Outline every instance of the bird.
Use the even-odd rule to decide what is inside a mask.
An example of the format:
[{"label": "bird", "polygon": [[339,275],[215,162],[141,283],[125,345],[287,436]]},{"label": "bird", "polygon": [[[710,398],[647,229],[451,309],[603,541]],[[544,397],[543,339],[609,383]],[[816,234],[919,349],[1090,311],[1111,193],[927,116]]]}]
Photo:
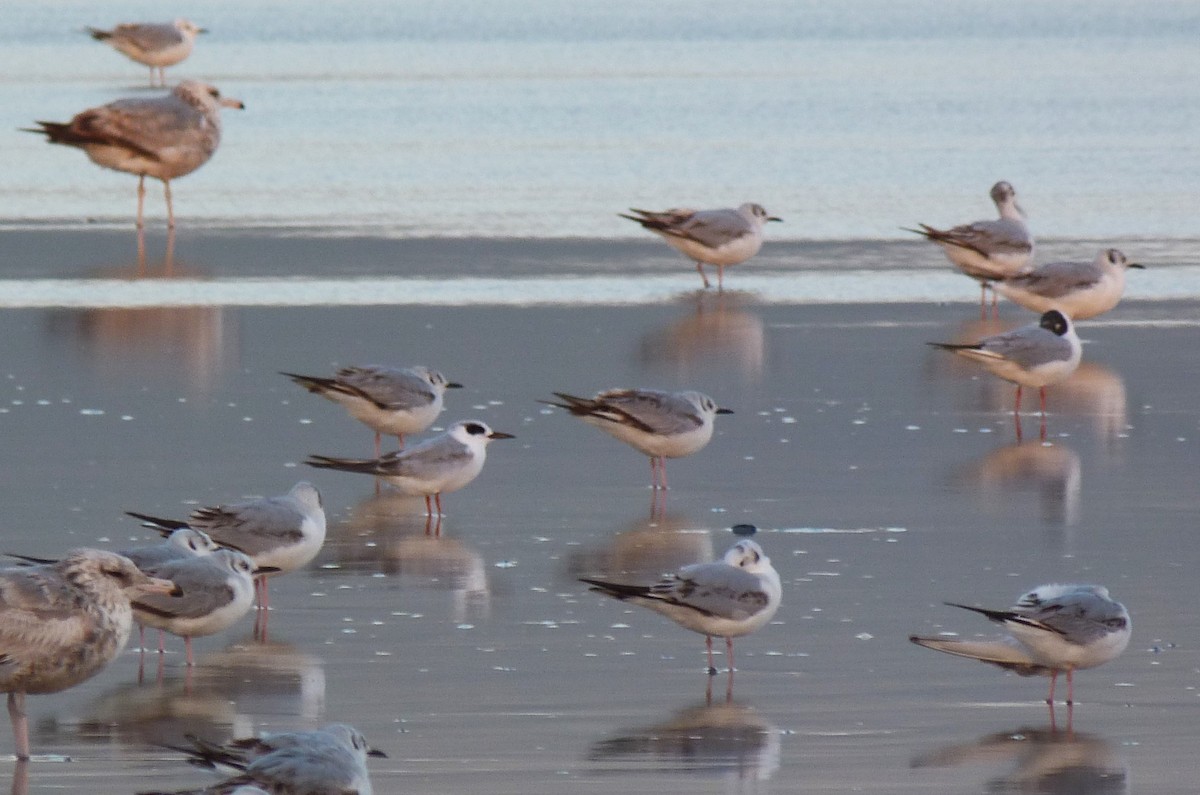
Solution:
[{"label": "bird", "polygon": [[1119,249],[1110,248],[1100,252],[1092,262],[1066,261],[1047,263],[1025,273],[997,280],[993,284],[993,289],[1023,307],[1040,313],[1056,308],[1075,321],[1093,317],[1108,311],[1115,307],[1122,297],[1125,287],[1127,268],[1144,269],[1142,264],[1130,262]]},{"label": "bird", "polygon": [[666,459],[683,457],[696,453],[710,442],[714,428],[714,417],[719,414],[732,414],[733,410],[720,407],[711,397],[695,391],[668,392],[651,389],[633,389],[617,388],[599,392],[592,398],[584,398],[561,392],[553,392],[562,402],[540,400],[545,404],[565,409],[582,420],[601,429],[650,457],[652,488],[667,490]]},{"label": "bird", "polygon": [[87,27],[87,32],[96,40],[105,42],[132,60],[150,67],[150,85],[155,86],[155,70],[158,70],[159,84],[165,86],[165,67],[177,64],[186,59],[192,52],[197,35],[209,32],[183,17],[167,23],[125,23],[116,25],[110,30]]},{"label": "bird", "polygon": [[973,344],[958,344],[930,342],[931,346],[950,351],[983,365],[996,375],[1017,385],[1013,417],[1018,418],[1023,386],[1039,388],[1041,413],[1044,421],[1046,400],[1045,388],[1070,376],[1078,367],[1081,357],[1081,344],[1069,318],[1058,310],[1050,310],[1041,315],[1039,322],[987,337]]},{"label": "bird", "polygon": [[728,669],[733,670],[733,639],[756,631],[769,622],[780,606],[782,594],[780,577],[759,545],[751,539],[742,539],[733,545],[720,561],[687,565],[649,586],[624,584],[589,578],[579,578],[593,590],[622,601],[629,601],[660,613],[686,629],[705,635],[709,673],[714,675],[712,640],[714,636],[725,638]]},{"label": "bird", "polygon": [[480,474],[486,460],[486,449],[491,440],[515,438],[511,434],[494,431],[484,422],[477,420],[466,420],[455,423],[444,432],[408,449],[393,452],[376,459],[352,459],[313,455],[304,463],[312,467],[376,475],[406,494],[412,496],[424,496],[427,514],[433,516],[436,504],[436,515],[443,516],[441,494],[460,490]]},{"label": "bird", "polygon": [[138,623],[160,629],[185,638],[186,665],[194,666],[192,638],[216,634],[231,626],[243,617],[254,604],[254,577],[266,574],[246,555],[231,549],[223,548],[207,555],[180,558],[151,567],[147,574],[172,581],[181,592],[176,595],[149,595],[140,597],[132,601],[134,618]]},{"label": "bird", "polygon": [[168,213],[168,228],[175,227],[170,181],[191,173],[206,163],[218,148],[221,137],[220,108],[225,107],[242,109],[245,105],[239,100],[223,97],[216,87],[190,79],[179,84],[166,96],[151,98],[128,98],[82,111],[66,123],[37,120],[38,128],[22,128],[27,132],[43,134],[49,143],[75,147],[83,150],[91,161],[105,168],[138,175],[137,229],[143,229],[144,181],[147,176],[162,180]]},{"label": "bird", "polygon": [[[1031,263],[1034,250],[1034,241],[1025,220],[1025,214],[1017,202],[1015,189],[1007,181],[999,181],[990,189],[990,197],[995,204],[1000,217],[995,220],[983,220],[942,230],[920,223],[920,229],[904,229],[916,233],[941,246],[948,259],[965,274],[979,281],[981,288],[981,312],[986,314],[986,291],[991,282],[1024,272]],[[995,296],[993,292],[993,309],[995,312]]]},{"label": "bird", "polygon": [[725,267],[743,262],[757,254],[763,243],[763,225],[768,222],[781,222],[781,218],[771,216],[760,204],[744,203],[736,208],[697,210],[686,208],[674,208],[663,211],[652,211],[630,208],[631,215],[619,213],[619,217],[626,218],[659,235],[670,245],[695,261],[697,271],[701,276],[706,290],[711,286],[703,267],[705,263],[718,268],[718,289],[723,291],[723,272]]},{"label": "bird", "polygon": [[315,730],[274,733],[258,737],[237,739],[222,745],[211,743],[193,735],[187,735],[191,748],[170,748],[189,754],[188,763],[210,769],[231,768],[239,772],[232,777],[207,787],[170,793],[159,791],[142,792],[138,795],[231,795],[261,791],[278,795],[373,795],[367,764],[368,757],[387,757],[384,752],[371,748],[361,732],[345,723],[333,723]]},{"label": "bird", "polygon": [[405,435],[424,432],[442,411],[444,390],[462,388],[460,383],[448,381],[442,373],[423,366],[403,368],[374,365],[344,367],[338,370],[333,378],[300,375],[286,372],[281,373],[309,391],[341,405],[355,418],[375,431],[375,457],[382,455],[381,434],[395,435],[402,450]]},{"label": "bird", "polygon": [[130,559],[140,569],[145,571],[168,562],[181,559],[209,555],[220,548],[205,532],[186,526],[174,530],[163,540],[158,543],[140,546],[122,550],[118,553]]},{"label": "bird", "polygon": [[313,560],[321,550],[326,536],[326,517],[319,491],[308,481],[299,481],[284,495],[201,508],[192,512],[187,521],[168,519],[130,511],[125,512],[165,536],[182,527],[189,527],[206,532],[218,545],[244,553],[252,560],[256,568],[267,572],[256,577],[260,608],[269,607],[267,576],[298,570]]},{"label": "bird", "polygon": [[1040,586],[1021,596],[1009,610],[994,610],[947,602],[946,604],[979,613],[1004,627],[1009,634],[998,639],[974,640],[944,637],[910,636],[910,641],[920,646],[993,664],[1024,676],[1047,675],[1052,678],[1046,704],[1053,704],[1058,675],[1065,672],[1068,686],[1067,704],[1073,704],[1073,675],[1075,671],[1092,668],[1113,660],[1126,649],[1131,635],[1131,617],[1124,605],[1113,600],[1104,586],[1075,584],[1049,584]]},{"label": "bird", "polygon": [[25,695],[55,693],[74,686],[99,673],[126,645],[132,626],[131,600],[155,593],[173,593],[176,589],[172,581],[149,577],[125,557],[105,550],[79,548],[68,551],[58,562],[0,570],[0,691],[8,694],[7,701],[18,760],[29,760],[30,750]]}]

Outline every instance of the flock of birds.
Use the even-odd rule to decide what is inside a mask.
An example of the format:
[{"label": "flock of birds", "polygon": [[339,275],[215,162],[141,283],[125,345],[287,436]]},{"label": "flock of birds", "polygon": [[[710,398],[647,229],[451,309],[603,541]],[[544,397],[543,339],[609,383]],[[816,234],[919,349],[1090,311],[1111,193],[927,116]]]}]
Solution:
[{"label": "flock of birds", "polygon": [[[285,495],[195,510],[186,521],[130,513],[166,538],[161,543],[118,552],[74,549],[55,562],[21,557],[20,564],[0,572],[0,690],[7,693],[18,760],[30,758],[25,696],[67,689],[95,675],[124,648],[134,623],[161,630],[185,638],[187,666],[193,664],[191,639],[225,630],[250,610],[256,593],[262,619],[268,606],[267,578],[307,566],[325,542],[326,518],[317,488],[300,481]],[[1034,242],[1011,184],[999,181],[990,192],[1000,217],[940,230],[923,224],[915,231],[939,245],[953,264],[981,284],[981,311],[986,315],[988,289],[997,293],[1042,315],[1037,323],[970,343],[931,343],[976,362],[1017,386],[1014,416],[1020,437],[1019,407],[1024,386],[1040,391],[1044,435],[1046,387],[1067,378],[1079,365],[1081,350],[1073,322],[1107,312],[1122,298],[1126,269],[1142,267],[1111,248],[1089,262],[1056,262],[1033,267]],[[308,391],[337,403],[376,434],[373,459],[312,455],[306,463],[317,468],[372,475],[406,495],[424,497],[429,518],[442,516],[442,494],[462,489],[482,472],[490,442],[513,437],[478,420],[457,421],[439,435],[407,448],[406,437],[427,430],[442,412],[445,391],[461,386],[427,367],[356,366],[341,369],[331,377],[283,373]],[[80,148],[98,165],[139,176],[137,226],[142,227],[145,176],[163,181],[170,227],[175,224],[169,182],[204,165],[220,144],[220,109],[244,106],[202,82],[187,80],[164,97],[125,99],[83,111],[67,123],[36,122],[49,142]],[[1130,614],[1101,587],[1092,585],[1044,585],[1020,597],[1011,609],[995,610],[961,605],[1004,627],[1008,634],[991,640],[911,636],[918,645],[1030,675],[1050,675],[1049,704],[1060,672],[1067,674],[1067,703],[1073,703],[1073,673],[1115,659],[1130,641]],[[744,536],[719,561],[689,565],[649,586],[586,578],[581,581],[602,594],[651,609],[706,638],[709,674],[714,674],[712,638],[724,638],[731,677],[733,639],[768,625],[782,602],[781,578],[759,544]],[[183,750],[196,765],[234,768],[233,777],[194,793],[328,792],[370,794],[366,758],[377,754],[354,728],[335,723],[314,732],[288,732],[216,746],[197,740]],[[589,398],[558,392],[546,403],[603,430],[650,458],[652,489],[667,490],[666,459],[694,455],[710,441],[716,416],[730,412],[702,393],[612,388]],[[720,291],[726,267],[746,261],[762,248],[764,224],[779,220],[756,203],[727,209],[630,210],[632,219],[693,260],[708,289],[704,265],[715,266]],[[165,86],[164,68],[186,59],[201,28],[183,19],[164,24],[128,24],[90,33],[151,70]],[[400,449],[383,454],[382,436],[396,436]]]}]

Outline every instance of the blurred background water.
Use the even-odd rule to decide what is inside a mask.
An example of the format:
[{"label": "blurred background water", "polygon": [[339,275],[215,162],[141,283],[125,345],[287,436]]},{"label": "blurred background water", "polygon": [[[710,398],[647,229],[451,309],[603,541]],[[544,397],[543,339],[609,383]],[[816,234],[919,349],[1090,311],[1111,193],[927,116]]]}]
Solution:
[{"label": "blurred background water", "polygon": [[[132,180],[17,130],[37,119],[59,120],[122,96],[148,94],[148,72],[81,31],[122,21],[188,16],[211,31],[168,79],[202,78],[248,103],[245,113],[226,112],[223,147],[209,164],[176,185],[177,210],[185,226],[299,225],[409,237],[637,237],[645,233],[614,215],[628,206],[727,206],[753,199],[787,220],[769,230],[775,239],[897,239],[917,220],[943,226],[992,215],[987,189],[999,178],[1014,182],[1039,238],[1197,238],[1200,106],[1200,8],[1189,2],[990,2],[762,0],[753,4],[622,0],[565,4],[548,0],[417,2],[358,0],[175,3],[8,0],[0,33],[0,136],[0,217],[8,224],[77,224],[85,219],[125,224],[134,206]],[[161,194],[151,193],[150,217],[162,216]]]}]

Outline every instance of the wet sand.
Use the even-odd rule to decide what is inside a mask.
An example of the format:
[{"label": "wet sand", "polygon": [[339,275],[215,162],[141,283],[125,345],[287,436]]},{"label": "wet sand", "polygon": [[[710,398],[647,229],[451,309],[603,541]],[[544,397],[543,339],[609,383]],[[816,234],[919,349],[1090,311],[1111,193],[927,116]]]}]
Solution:
[{"label": "wet sand", "polygon": [[[29,699],[33,753],[70,756],[30,764],[28,790],[127,793],[150,787],[197,787],[213,779],[156,745],[192,732],[212,737],[346,720],[391,756],[371,763],[376,792],[587,793],[1089,791],[1192,792],[1184,755],[1197,743],[1197,489],[1200,434],[1194,355],[1200,311],[1194,301],[1133,300],[1080,327],[1086,364],[1072,381],[1051,390],[1047,445],[1037,444],[1037,416],[1023,417],[1026,444],[1014,444],[1010,388],[922,343],[984,334],[968,279],[957,302],[877,303],[782,302],[768,294],[699,295],[688,264],[641,243],[551,243],[428,241],[419,276],[483,276],[495,261],[532,263],[522,275],[600,270],[637,292],[648,279],[677,275],[670,300],[596,306],[567,290],[562,304],[376,305],[9,306],[0,316],[5,347],[0,416],[11,458],[5,485],[5,549],[48,556],[82,543],[115,548],[146,537],[122,510],[181,516],[192,506],[280,492],[302,477],[319,485],[330,517],[330,540],[316,565],[273,584],[268,644],[251,638],[251,622],[196,643],[199,663],[188,679],[176,641],[160,675],[131,648],[99,677],[67,693]],[[278,374],[368,362],[428,363],[466,386],[448,395],[444,423],[475,416],[518,439],[493,444],[482,476],[447,499],[440,537],[426,536],[420,501],[376,494],[369,478],[302,467],[306,454],[368,455],[371,432]],[[1041,704],[1047,684],[911,646],[908,633],[991,631],[983,618],[941,604],[945,600],[1001,607],[1029,587],[1048,581],[1102,582],[1132,611],[1134,639],[1122,658],[1078,677],[1073,714]],[[722,553],[735,523],[753,522],[784,583],[784,604],[770,626],[736,643],[737,672],[726,704],[727,675],[705,676],[703,639],[656,615],[590,594],[574,578],[581,573],[637,576]],[[654,504],[645,457],[536,400],[556,390],[584,392],[620,385],[699,388],[734,410],[701,454],[669,463],[672,490]],[[281,236],[243,234],[219,257],[212,237],[180,234],[173,265],[205,279],[295,274],[330,279],[394,275],[384,242],[377,260],[358,256],[374,244],[355,238],[302,245]],[[6,238],[5,279],[85,279],[99,273],[137,275],[127,236],[39,230]],[[859,246],[883,279],[898,260],[876,244]],[[1033,315],[1002,302],[1001,323],[1028,323]],[[161,269],[162,239],[150,236],[148,270]],[[748,267],[727,273],[731,287],[762,273]],[[777,278],[803,278],[787,259]],[[929,251],[911,256],[938,273]]]}]

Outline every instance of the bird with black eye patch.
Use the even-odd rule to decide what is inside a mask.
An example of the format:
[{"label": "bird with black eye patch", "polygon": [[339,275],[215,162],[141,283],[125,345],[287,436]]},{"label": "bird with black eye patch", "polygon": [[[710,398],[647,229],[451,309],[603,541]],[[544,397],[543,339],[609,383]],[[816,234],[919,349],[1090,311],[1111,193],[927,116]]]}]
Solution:
[{"label": "bird with black eye patch", "polygon": [[911,642],[924,647],[993,664],[1022,676],[1045,675],[1052,677],[1046,704],[1053,704],[1058,675],[1065,672],[1068,686],[1067,704],[1073,704],[1073,675],[1075,671],[1092,668],[1113,660],[1125,650],[1131,637],[1131,619],[1125,606],[1111,598],[1107,589],[1098,585],[1051,584],[1040,586],[1020,597],[1011,609],[994,610],[947,602],[946,604],[975,612],[1004,627],[1010,634],[994,639],[969,639],[935,636],[910,636]]},{"label": "bird with black eye patch", "polygon": [[487,455],[487,447],[493,440],[514,438],[511,434],[495,431],[479,419],[456,422],[444,432],[415,446],[374,459],[354,459],[312,455],[305,463],[312,467],[374,475],[410,496],[424,496],[427,515],[443,515],[441,494],[461,489],[475,479],[482,471]]},{"label": "bird with black eye patch", "polygon": [[711,397],[695,391],[667,392],[649,389],[610,389],[598,393],[592,398],[583,398],[561,392],[554,393],[562,402],[542,400],[538,402],[564,409],[589,424],[599,428],[650,457],[652,488],[667,490],[666,459],[689,456],[704,448],[713,436],[715,415],[734,413],[731,409],[719,407]]},{"label": "bird with black eye patch", "polygon": [[704,263],[718,268],[718,289],[723,291],[723,272],[726,267],[744,262],[758,253],[764,242],[763,227],[768,222],[781,222],[780,218],[772,216],[759,204],[745,203],[738,207],[706,210],[695,210],[687,208],[674,208],[663,211],[650,211],[631,208],[633,215],[619,214],[619,216],[639,223],[642,227],[659,235],[670,245],[693,260],[707,290],[711,286],[703,268]]},{"label": "bird with black eye patch", "polygon": [[443,409],[443,398],[446,390],[461,388],[461,384],[449,381],[442,373],[423,366],[400,368],[375,365],[341,367],[332,379],[282,372],[306,390],[343,406],[351,416],[370,427],[375,433],[375,457],[382,455],[381,434],[395,435],[399,442],[399,449],[403,449],[405,435],[423,432],[434,422]]},{"label": "bird with black eye patch", "polygon": [[[981,316],[986,315],[986,290],[994,281],[1016,275],[1028,269],[1033,258],[1034,241],[1026,223],[1024,212],[1017,202],[1015,189],[1009,182],[999,181],[990,189],[990,197],[996,206],[999,216],[997,220],[983,220],[942,230],[920,223],[920,229],[904,229],[921,235],[940,246],[948,259],[965,274],[979,281],[981,289]],[[993,291],[993,312],[996,312],[996,297]]]},{"label": "bird with black eye patch", "polygon": [[579,578],[595,591],[622,601],[628,601],[660,613],[681,626],[706,636],[708,672],[715,676],[712,645],[713,636],[726,639],[726,660],[729,670],[733,670],[733,639],[756,631],[769,622],[781,604],[782,593],[780,577],[758,543],[744,537],[728,550],[721,561],[688,565],[648,586],[632,585],[587,578]]},{"label": "bird with black eye patch", "polygon": [[1042,315],[1038,322],[967,344],[929,342],[931,346],[950,351],[986,367],[990,372],[1017,385],[1013,413],[1019,440],[1021,433],[1019,414],[1023,387],[1036,387],[1039,391],[1043,436],[1045,432],[1046,400],[1046,387],[1064,380],[1077,370],[1081,359],[1082,347],[1071,321],[1059,310],[1050,310]]}]

